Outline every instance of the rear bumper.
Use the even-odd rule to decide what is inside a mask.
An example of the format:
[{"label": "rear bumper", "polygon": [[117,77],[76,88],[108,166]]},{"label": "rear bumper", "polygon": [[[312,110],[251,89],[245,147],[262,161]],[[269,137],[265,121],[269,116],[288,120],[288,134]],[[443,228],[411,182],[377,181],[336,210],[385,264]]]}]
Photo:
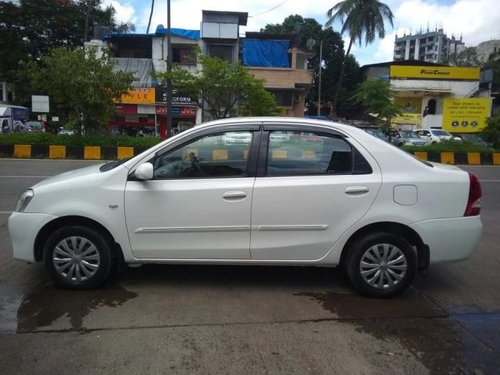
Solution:
[{"label": "rear bumper", "polygon": [[420,236],[425,244],[429,247],[430,259],[430,264],[444,262],[462,260],[469,258],[472,254],[478,243],[482,232],[482,225],[480,216],[474,216],[470,217],[466,217],[442,219],[428,220],[412,224],[410,227],[416,231]]},{"label": "rear bumper", "polygon": [[10,216],[8,222],[8,227],[13,249],[13,255],[15,259],[31,262],[35,262],[34,246],[36,237],[43,226],[49,222],[56,218],[56,216],[46,214],[34,213],[25,213],[13,212]]}]

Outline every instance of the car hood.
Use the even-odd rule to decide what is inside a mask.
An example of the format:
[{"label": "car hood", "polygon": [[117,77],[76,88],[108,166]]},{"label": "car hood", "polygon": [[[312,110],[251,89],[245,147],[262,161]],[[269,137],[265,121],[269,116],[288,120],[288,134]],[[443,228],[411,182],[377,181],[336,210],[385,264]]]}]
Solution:
[{"label": "car hood", "polygon": [[33,186],[34,189],[71,180],[80,178],[84,178],[101,173],[99,169],[103,165],[101,164],[95,165],[74,170],[56,175],[46,179],[40,182]]}]

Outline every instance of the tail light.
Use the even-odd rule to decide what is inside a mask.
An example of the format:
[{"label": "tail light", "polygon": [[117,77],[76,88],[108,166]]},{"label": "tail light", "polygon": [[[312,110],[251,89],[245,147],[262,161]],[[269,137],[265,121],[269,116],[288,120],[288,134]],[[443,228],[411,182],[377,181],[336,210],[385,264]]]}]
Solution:
[{"label": "tail light", "polygon": [[480,183],[477,177],[474,173],[469,172],[469,178],[470,182],[469,195],[467,205],[464,216],[475,216],[480,214],[481,202],[480,198],[482,196]]}]

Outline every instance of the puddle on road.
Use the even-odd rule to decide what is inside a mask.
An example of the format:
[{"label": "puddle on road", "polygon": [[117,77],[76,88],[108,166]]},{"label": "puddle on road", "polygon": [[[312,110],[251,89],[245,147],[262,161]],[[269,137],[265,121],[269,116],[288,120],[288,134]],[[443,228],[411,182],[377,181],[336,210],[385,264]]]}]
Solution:
[{"label": "puddle on road", "polygon": [[118,286],[110,286],[106,288],[84,291],[76,291],[60,289],[52,285],[42,285],[29,293],[25,296],[17,312],[17,318],[18,322],[17,327],[17,332],[27,332],[49,327],[55,322],[62,318],[66,318],[70,323],[72,329],[77,330],[84,329],[83,322],[84,318],[92,311],[101,307],[116,307],[122,305],[127,301],[136,297],[136,293],[128,291]]},{"label": "puddle on road", "polygon": [[500,360],[497,353],[474,337],[455,321],[447,316],[436,306],[414,292],[410,291],[398,298],[388,299],[372,299],[354,295],[344,295],[331,292],[323,293],[299,293],[294,295],[312,298],[321,304],[323,308],[338,316],[339,320],[344,323],[354,325],[358,332],[368,334],[383,342],[398,342],[407,352],[391,353],[384,351],[383,345],[373,351],[377,354],[383,356],[401,356],[401,361],[405,361],[408,351],[433,374],[484,374],[497,373],[500,366]]}]

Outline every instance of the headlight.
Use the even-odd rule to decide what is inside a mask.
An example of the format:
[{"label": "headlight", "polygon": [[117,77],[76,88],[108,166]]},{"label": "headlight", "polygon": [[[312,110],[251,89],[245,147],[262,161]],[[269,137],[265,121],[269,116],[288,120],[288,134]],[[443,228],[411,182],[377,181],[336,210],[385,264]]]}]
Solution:
[{"label": "headlight", "polygon": [[24,211],[31,200],[33,198],[34,194],[33,190],[29,189],[28,190],[24,192],[18,200],[16,204],[15,211],[18,212],[24,212]]}]

